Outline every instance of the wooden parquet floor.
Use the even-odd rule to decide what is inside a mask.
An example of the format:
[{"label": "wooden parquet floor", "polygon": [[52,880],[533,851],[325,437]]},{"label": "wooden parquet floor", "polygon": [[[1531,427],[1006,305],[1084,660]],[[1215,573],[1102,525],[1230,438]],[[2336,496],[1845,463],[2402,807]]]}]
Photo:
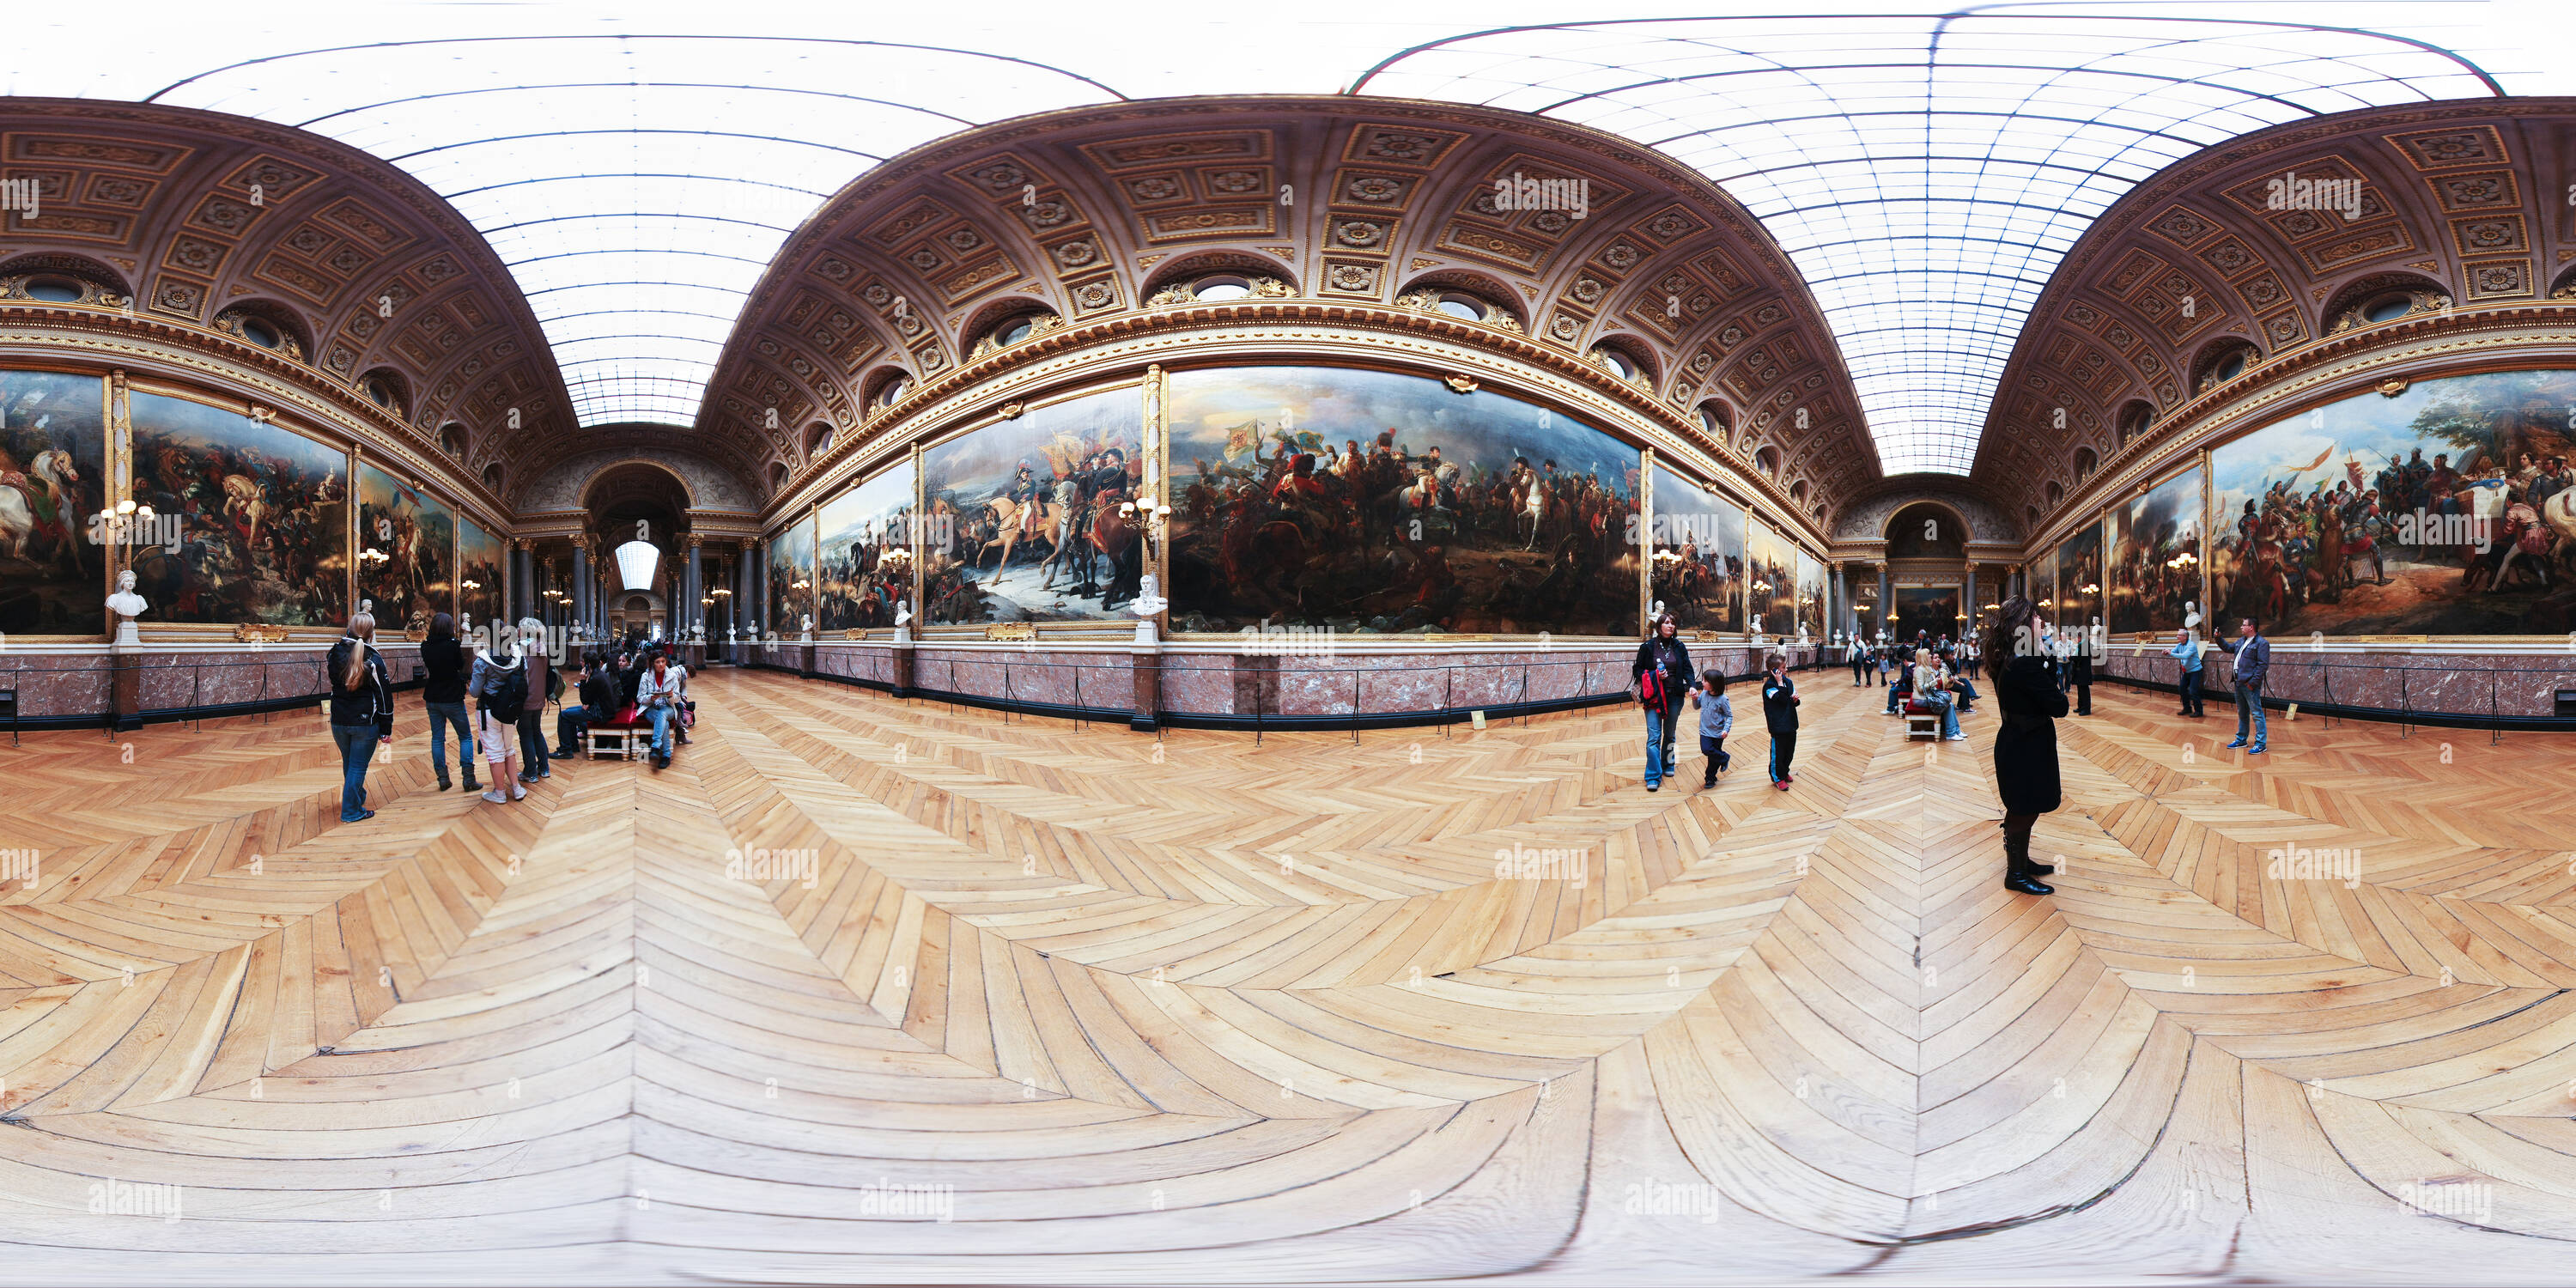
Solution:
[{"label": "wooden parquet floor", "polygon": [[373,777],[378,817],[338,824],[336,757],[316,714],[33,737],[0,757],[0,846],[39,862],[0,887],[0,1279],[21,1282],[675,1281],[1244,1282],[1516,1277],[1562,1282],[2135,1278],[2563,1281],[2576,1230],[2576,739],[2276,721],[2270,757],[2223,752],[2233,715],[2178,721],[2160,697],[2097,689],[2098,716],[2061,725],[2067,804],[2036,835],[2061,868],[2049,901],[2004,892],[1985,712],[1962,744],[1907,743],[1875,690],[1811,674],[1796,786],[1770,790],[1759,729],[1733,739],[1737,768],[1714,790],[1641,790],[1638,722],[1624,709],[1457,730],[1251,736],[1023,721],[767,674],[699,677],[702,729],[671,770],[571,761],[512,808],[434,790],[416,701]]}]

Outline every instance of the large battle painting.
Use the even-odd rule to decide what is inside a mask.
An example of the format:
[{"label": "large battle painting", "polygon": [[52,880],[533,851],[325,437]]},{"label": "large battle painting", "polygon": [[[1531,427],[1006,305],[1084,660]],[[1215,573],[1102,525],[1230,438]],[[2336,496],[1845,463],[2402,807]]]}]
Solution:
[{"label": "large battle painting", "polygon": [[811,589],[815,561],[814,526],[811,515],[801,518],[772,537],[766,544],[767,574],[768,581],[764,631],[774,633],[778,638],[793,640],[805,630],[805,618],[812,613],[813,599]]},{"label": "large battle painting", "polygon": [[1922,637],[1937,641],[1945,635],[1955,639],[1958,635],[1960,605],[1960,586],[1900,586],[1893,588],[1896,623],[1892,640],[1910,649]]},{"label": "large battle painting", "polygon": [[468,616],[476,626],[494,623],[503,610],[505,548],[500,538],[461,515],[458,520],[459,573],[456,611]]},{"label": "large battle painting", "polygon": [[1581,422],[1491,391],[1457,392],[1430,378],[1356,369],[1285,367],[1183,371],[1171,377],[1172,568],[1175,628],[1184,631],[1231,631],[1267,621],[1363,633],[1477,632],[1633,636],[1640,630],[1637,532],[1641,452]]},{"label": "large battle painting", "polygon": [[103,631],[105,549],[93,541],[88,518],[104,509],[104,382],[100,377],[36,371],[0,371],[0,634],[95,635]]},{"label": "large battle painting", "polygon": [[2110,548],[2105,619],[2109,631],[2116,634],[2177,631],[2201,595],[2200,578],[2203,558],[2203,473],[2194,466],[2109,512]]},{"label": "large battle painting", "polygon": [[145,620],[187,623],[253,622],[295,625],[340,625],[348,612],[346,452],[249,417],[195,401],[135,391],[129,396],[134,448],[134,497],[164,516],[180,516],[178,551],[152,545],[131,552],[140,592],[150,604]]},{"label": "large battle painting", "polygon": [[984,426],[923,452],[925,534],[939,539],[924,543],[924,611],[929,621],[942,624],[1120,619],[1140,592],[1144,550],[1141,523],[1132,506],[1141,483],[1142,391],[1130,385],[1030,408],[1018,418]]},{"label": "large battle painting", "polygon": [[425,632],[434,614],[453,611],[455,515],[444,503],[363,460],[357,470],[359,509],[358,587],[361,600],[371,601],[376,619],[389,634],[410,630]]},{"label": "large battle painting", "polygon": [[898,606],[908,602],[912,592],[911,518],[915,504],[915,470],[907,458],[889,470],[819,508],[818,630],[827,631],[894,626]]},{"label": "large battle painting", "polygon": [[2055,559],[2060,607],[2054,619],[2063,631],[2078,632],[2089,630],[2103,613],[2102,524],[2095,522],[2083,525],[2058,546]]},{"label": "large battle painting", "polygon": [[2576,370],[2493,373],[2416,382],[2394,397],[2368,392],[2265,427],[2213,452],[2212,596],[2225,622],[2256,615],[2274,635],[2481,634],[2563,634],[2576,626],[2576,392]]},{"label": "large battle painting", "polygon": [[1794,610],[1795,588],[1795,554],[1793,548],[1766,525],[1756,522],[1748,524],[1748,580],[1749,630],[1771,636],[1794,635],[1796,627]]},{"label": "large battle painting", "polygon": [[1683,630],[1743,631],[1746,521],[1744,509],[1657,464],[1652,495],[1654,537],[1651,599],[1664,605]]},{"label": "large battle painting", "polygon": [[1796,602],[1795,609],[1797,626],[1808,639],[1824,641],[1827,600],[1826,567],[1821,560],[1802,550],[1796,556],[1795,572]]},{"label": "large battle painting", "polygon": [[2026,596],[2037,609],[2040,621],[2053,624],[2063,619],[2062,607],[2057,598],[2057,583],[2053,551],[2032,561],[2025,569]]}]

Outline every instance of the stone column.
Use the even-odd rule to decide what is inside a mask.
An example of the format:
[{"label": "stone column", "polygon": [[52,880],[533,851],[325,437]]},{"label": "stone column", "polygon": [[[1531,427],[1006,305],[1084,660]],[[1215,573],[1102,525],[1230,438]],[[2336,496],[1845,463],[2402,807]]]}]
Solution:
[{"label": "stone column", "polygon": [[508,591],[502,601],[512,622],[529,615],[532,602],[532,542],[526,538],[513,539]]},{"label": "stone column", "polygon": [[686,652],[696,666],[703,666],[704,658],[702,647],[694,642],[696,629],[705,622],[705,609],[700,601],[705,597],[702,590],[703,574],[701,537],[693,533],[687,539],[683,599],[678,616],[693,641]]},{"label": "stone column", "polygon": [[1880,628],[1892,634],[1894,617],[1891,580],[1888,565],[1883,562],[1878,565],[1878,597]]},{"label": "stone column", "polygon": [[1972,561],[1967,564],[1964,576],[1961,611],[1966,618],[1959,623],[1956,638],[1964,638],[1972,630],[1979,611],[1976,564]]},{"label": "stone column", "polygon": [[570,561],[572,589],[572,619],[582,624],[586,631],[590,623],[592,598],[589,571],[587,543],[586,538],[575,545]]},{"label": "stone column", "polygon": [[773,636],[783,640],[792,638],[792,633],[771,617],[768,563],[763,555],[755,554],[753,562],[754,608],[753,615],[757,620],[763,642],[757,653],[759,660],[765,664],[775,660],[770,656],[766,641]]}]

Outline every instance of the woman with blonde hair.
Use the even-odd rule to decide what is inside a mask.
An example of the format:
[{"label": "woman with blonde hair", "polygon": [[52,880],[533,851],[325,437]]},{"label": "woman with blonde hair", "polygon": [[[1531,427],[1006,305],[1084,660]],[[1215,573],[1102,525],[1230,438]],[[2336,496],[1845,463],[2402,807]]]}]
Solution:
[{"label": "woman with blonde hair", "polygon": [[390,744],[393,714],[391,682],[381,655],[371,646],[376,620],[363,610],[350,616],[344,637],[326,655],[326,679],[329,685],[329,728],[341,754],[344,782],[340,817],[343,822],[360,822],[374,815],[366,806],[365,776],[377,747]]},{"label": "woman with blonde hair", "polygon": [[1945,741],[1965,741],[1965,736],[1959,727],[1957,679],[1932,651],[1918,649],[1915,656],[1916,699],[1936,709],[1942,720],[1942,736]]}]

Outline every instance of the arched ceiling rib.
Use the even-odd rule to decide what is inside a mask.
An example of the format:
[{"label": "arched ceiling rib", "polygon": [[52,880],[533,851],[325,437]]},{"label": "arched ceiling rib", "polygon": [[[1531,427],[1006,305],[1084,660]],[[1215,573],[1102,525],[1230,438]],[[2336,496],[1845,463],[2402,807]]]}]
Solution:
[{"label": "arched ceiling rib", "polygon": [[692,423],[719,352],[749,292],[787,235],[850,176],[922,140],[992,119],[1118,97],[1097,81],[1026,60],[959,49],[853,40],[781,37],[556,35],[393,42],[271,54],[182,78],[150,99],[287,122],[366,150],[405,168],[465,213],[512,271],[553,345],[580,425]]},{"label": "arched ceiling rib", "polygon": [[1590,124],[1650,144],[1707,173],[1763,220],[1801,269],[1840,341],[1887,472],[1970,473],[1995,385],[2032,304],[2073,241],[2123,193],[2181,157],[2239,134],[2303,117],[2377,105],[2498,94],[2501,87],[2466,60],[2422,42],[2365,32],[2270,22],[2031,14],[2007,9],[1942,14],[1619,21],[1496,30],[1423,45],[1387,60],[1354,84],[1360,92],[1477,102]]},{"label": "arched ceiling rib", "polygon": [[[748,290],[819,202],[888,158],[964,127],[1050,109],[1156,95],[1302,93],[1343,88],[1544,111],[1668,149],[1726,185],[1789,247],[1836,327],[1887,468],[1968,470],[1970,447],[2021,316],[2074,235],[2132,183],[2205,144],[2313,113],[2495,91],[2453,48],[2517,94],[2570,93],[2576,75],[2560,56],[2572,19],[2560,0],[2380,0],[2364,9],[2311,0],[2159,5],[2236,22],[2143,21],[2125,4],[2020,5],[1952,15],[1891,0],[1846,13],[1816,2],[1802,16],[1675,20],[1639,0],[1586,5],[1574,25],[1562,0],[1419,0],[1396,9],[1269,15],[1249,34],[1231,12],[1182,9],[1134,20],[1071,6],[712,9],[668,0],[478,7],[354,6],[279,0],[245,11],[170,6],[138,34],[132,14],[77,7],[14,29],[0,94],[160,101],[304,127],[396,162],[466,214],[506,261],[541,320],[590,439],[690,424]],[[2317,19],[2369,22],[2378,34],[2320,29]]]}]

